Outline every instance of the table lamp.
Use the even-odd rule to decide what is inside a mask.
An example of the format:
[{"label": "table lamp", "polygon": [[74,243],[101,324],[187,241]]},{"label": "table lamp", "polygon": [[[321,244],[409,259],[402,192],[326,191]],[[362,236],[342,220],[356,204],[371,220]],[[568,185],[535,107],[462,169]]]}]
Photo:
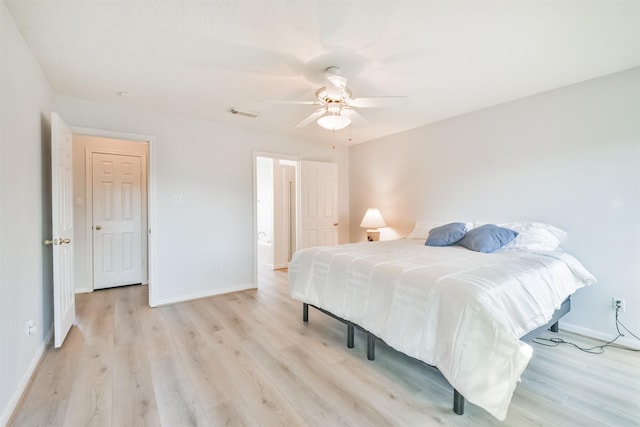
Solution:
[{"label": "table lamp", "polygon": [[380,212],[377,208],[369,208],[366,212],[364,216],[360,225],[361,228],[367,228],[367,241],[380,241],[380,231],[377,229],[381,227],[386,227],[386,224]]}]

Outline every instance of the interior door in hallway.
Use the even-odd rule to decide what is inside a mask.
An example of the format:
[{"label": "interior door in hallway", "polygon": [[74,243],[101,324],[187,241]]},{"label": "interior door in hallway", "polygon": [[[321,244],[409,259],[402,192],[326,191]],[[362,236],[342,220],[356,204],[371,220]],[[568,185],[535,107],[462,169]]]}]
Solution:
[{"label": "interior door in hallway", "polygon": [[147,237],[143,232],[143,186],[141,157],[129,155],[98,153],[92,153],[93,243],[93,259],[94,289],[98,289],[133,284],[142,284],[145,278],[146,256],[142,251],[147,249],[142,239]]}]

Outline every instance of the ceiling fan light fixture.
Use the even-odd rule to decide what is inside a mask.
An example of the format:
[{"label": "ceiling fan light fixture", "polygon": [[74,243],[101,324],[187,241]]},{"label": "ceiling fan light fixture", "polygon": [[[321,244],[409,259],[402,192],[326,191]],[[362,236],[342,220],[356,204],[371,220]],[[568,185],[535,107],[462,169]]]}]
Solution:
[{"label": "ceiling fan light fixture", "polygon": [[339,114],[329,114],[321,117],[317,120],[317,124],[322,127],[328,130],[339,130],[345,128],[351,124],[351,120],[348,118]]}]

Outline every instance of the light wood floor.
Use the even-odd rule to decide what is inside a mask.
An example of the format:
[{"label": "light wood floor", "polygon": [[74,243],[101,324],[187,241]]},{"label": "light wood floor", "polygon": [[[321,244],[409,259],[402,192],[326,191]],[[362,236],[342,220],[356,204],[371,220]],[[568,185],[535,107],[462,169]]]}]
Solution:
[{"label": "light wood floor", "polygon": [[[367,361],[365,336],[357,331],[355,349],[346,349],[346,327],[311,308],[309,324],[301,322],[301,304],[289,299],[285,272],[261,271],[259,289],[197,300],[153,309],[148,307],[147,287],[138,286],[101,291],[77,296],[77,325],[73,327],[62,349],[47,349],[10,426],[243,426],[495,426],[627,426],[640,425],[640,354],[611,348],[603,355],[588,355],[570,347],[550,348],[535,345],[533,358],[516,390],[506,421],[502,424],[481,409],[467,403],[465,416],[457,416],[451,410],[452,390],[438,371],[404,356],[378,343],[375,362]],[[592,346],[598,342],[561,332],[561,338]]]}]

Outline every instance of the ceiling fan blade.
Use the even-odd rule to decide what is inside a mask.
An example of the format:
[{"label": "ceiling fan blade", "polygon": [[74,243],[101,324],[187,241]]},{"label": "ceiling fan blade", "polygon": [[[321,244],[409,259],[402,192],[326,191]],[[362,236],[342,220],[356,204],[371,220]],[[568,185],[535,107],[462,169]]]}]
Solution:
[{"label": "ceiling fan blade", "polygon": [[372,97],[354,98],[347,101],[348,105],[353,107],[360,108],[376,108],[388,106],[395,104],[408,98],[407,96],[383,96],[379,97]]},{"label": "ceiling fan blade", "polygon": [[323,107],[313,112],[307,116],[295,125],[294,128],[300,128],[305,126],[309,124],[317,119],[326,113],[326,108]]}]

